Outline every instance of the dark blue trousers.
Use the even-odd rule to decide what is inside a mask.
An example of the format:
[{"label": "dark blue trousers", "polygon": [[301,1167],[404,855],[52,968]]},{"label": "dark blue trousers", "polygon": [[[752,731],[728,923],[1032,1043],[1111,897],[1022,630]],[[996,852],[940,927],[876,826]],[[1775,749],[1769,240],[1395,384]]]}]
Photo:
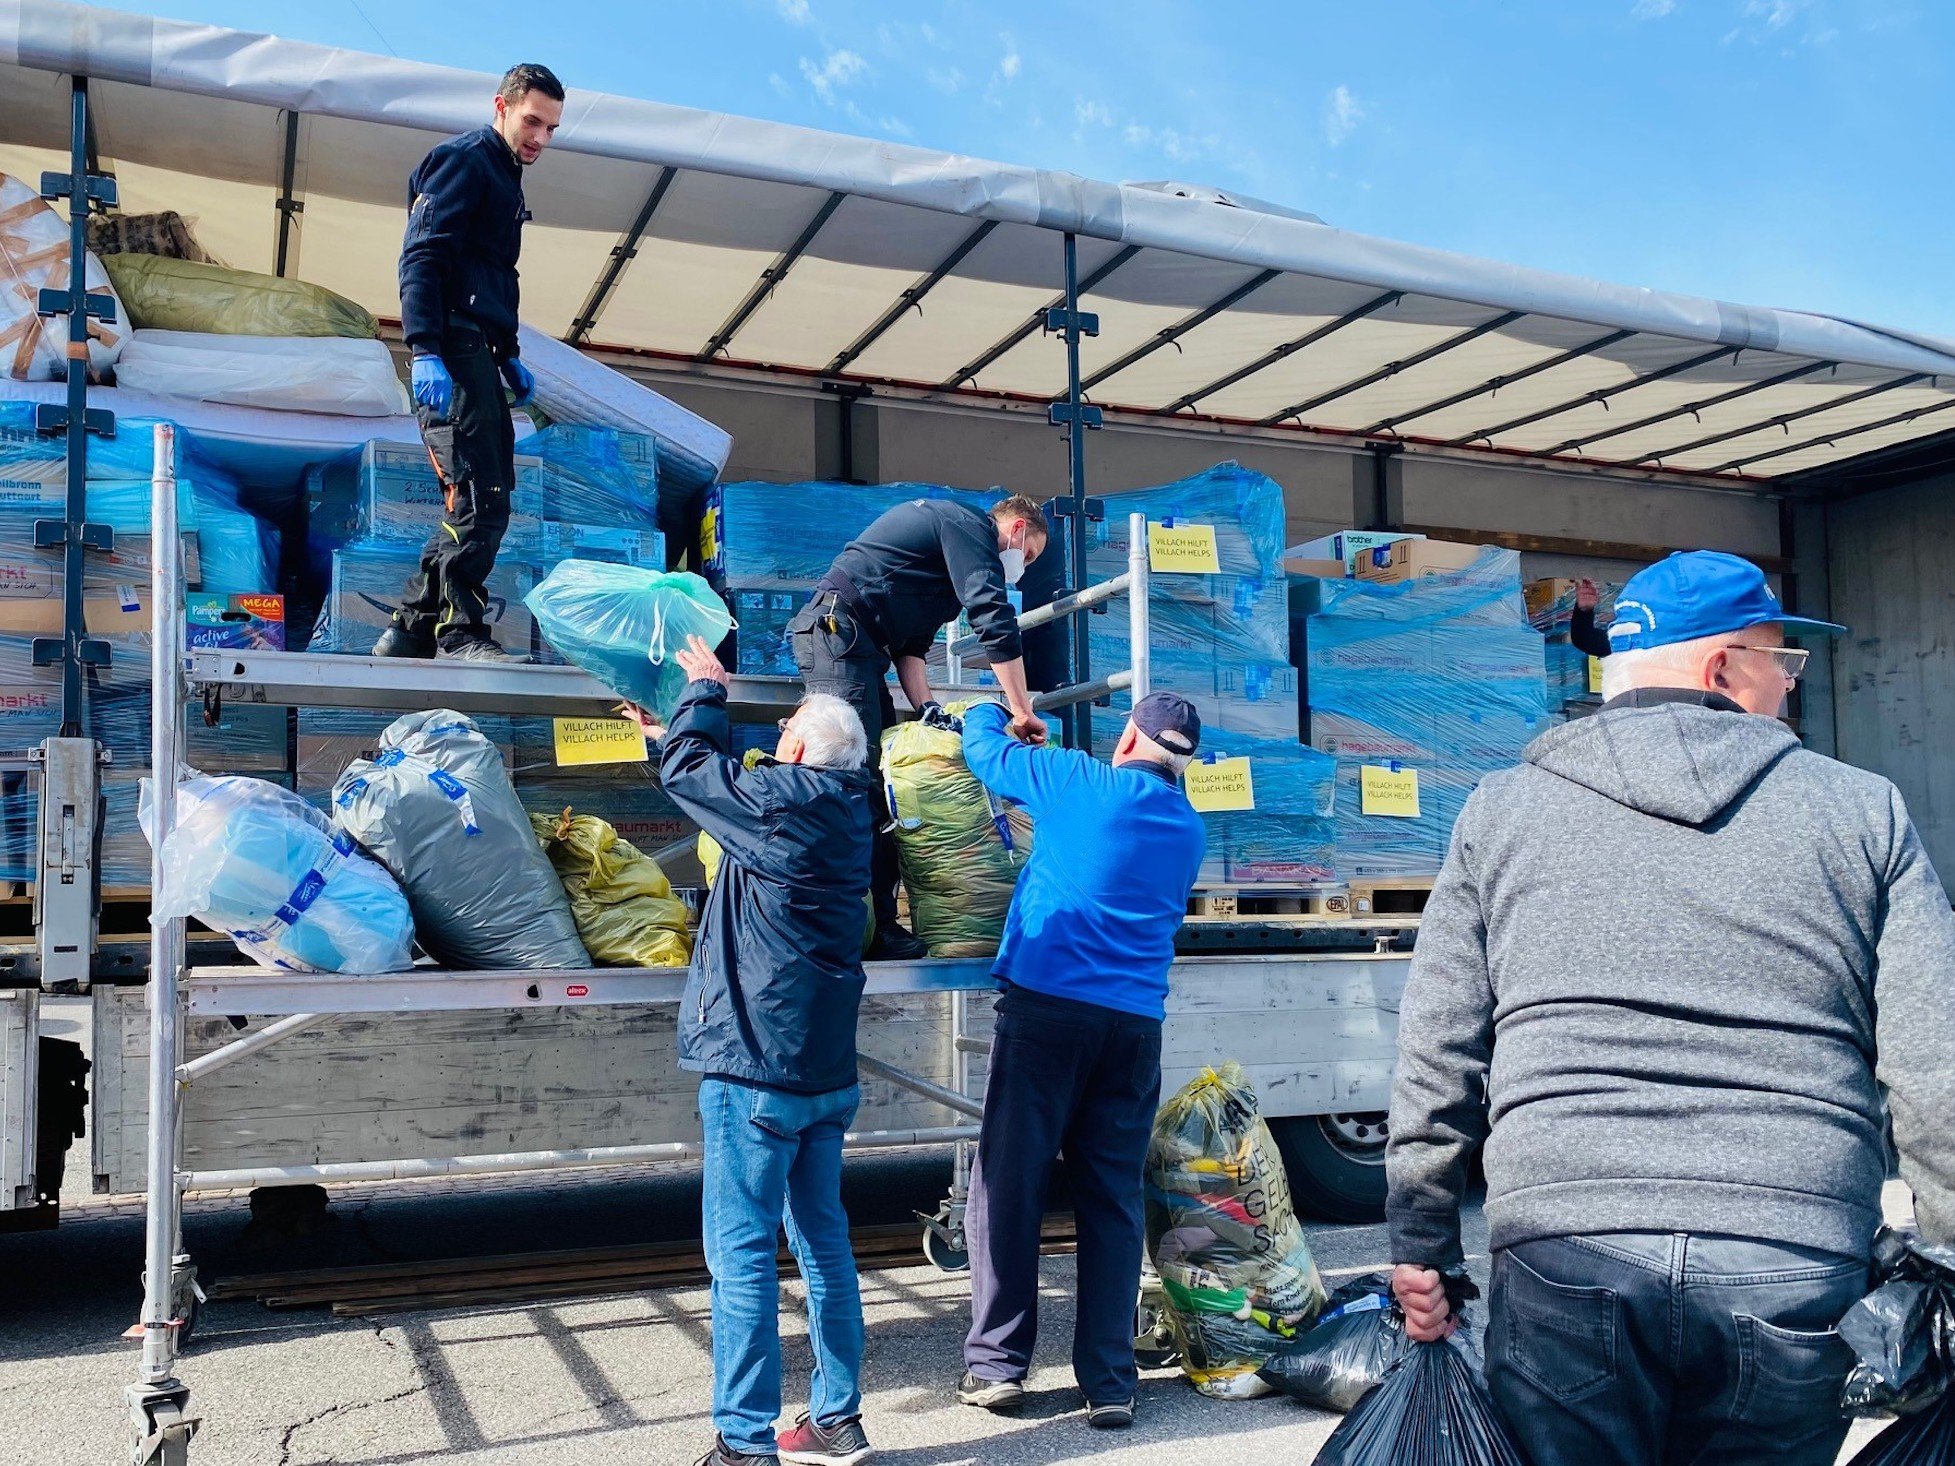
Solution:
[{"label": "dark blue trousers", "polygon": [[1838,1398],[1852,1357],[1833,1326],[1870,1287],[1869,1262],[1798,1247],[1721,1236],[1633,1233],[1541,1239],[1506,1248],[1494,1256],[1487,1341],[1487,1382],[1524,1452],[1536,1466],[1833,1466],[1848,1428]]},{"label": "dark blue trousers", "polygon": [[1075,1377],[1089,1404],[1125,1402],[1136,1392],[1133,1325],[1144,1248],[1143,1177],[1147,1147],[1160,1092],[1161,1021],[1013,987],[999,1001],[967,1225],[972,1271],[973,1321],[965,1346],[965,1367],[983,1380],[1021,1380],[1029,1371],[1036,1337],[1041,1229],[1053,1161],[1063,1153],[1074,1204],[1077,1234],[1077,1307],[1073,1355]]}]

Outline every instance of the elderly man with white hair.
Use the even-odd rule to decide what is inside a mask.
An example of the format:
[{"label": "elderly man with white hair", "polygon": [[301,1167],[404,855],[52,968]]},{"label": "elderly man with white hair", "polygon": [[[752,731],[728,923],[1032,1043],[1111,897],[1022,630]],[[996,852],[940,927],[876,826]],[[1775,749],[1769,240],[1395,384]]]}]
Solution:
[{"label": "elderly man with white hair", "polygon": [[[776,1461],[854,1466],[871,1455],[859,1418],[864,1328],[856,1273],[840,1191],[843,1137],[858,1108],[855,1030],[865,980],[860,960],[864,903],[869,891],[874,783],[863,725],[847,703],[832,695],[810,694],[783,724],[774,756],[749,770],[731,755],[727,671],[696,636],[677,658],[691,679],[663,741],[659,773],[666,793],[724,849],[724,859],[703,911],[679,1020],[679,1066],[702,1075],[698,1101],[704,1136],[703,1238],[712,1284],[715,1443],[699,1466],[769,1466]],[[776,1437],[781,1391],[776,1238],[782,1224],[807,1286],[808,1331],[814,1366],[809,1409],[792,1429]]]},{"label": "elderly man with white hair", "polygon": [[1012,717],[1002,705],[979,704],[964,715],[963,750],[972,773],[992,792],[1027,809],[1037,826],[1032,854],[1015,890],[993,972],[1001,987],[967,1220],[974,1306],[958,1396],[966,1404],[998,1412],[1021,1405],[1036,1335],[1041,1231],[1051,1167],[1063,1151],[1078,1233],[1073,1367],[1091,1426],[1122,1429],[1134,1423],[1137,1381],[1133,1320],[1143,1261],[1143,1165],[1161,1085],[1161,1037],[1174,945],[1203,856],[1206,834],[1181,785],[1181,773],[1200,745],[1201,723],[1195,706],[1178,695],[1158,691],[1140,699],[1106,764],[1083,751],[1033,748],[1011,737]]},{"label": "elderly man with white hair", "polygon": [[1871,1242],[1881,1222],[1888,1119],[1925,1238],[1955,1243],[1955,915],[1896,790],[1888,781],[1806,750],[1778,718],[1808,655],[1785,638],[1844,629],[1787,615],[1756,566],[1727,554],[1678,553],[1632,578],[1617,601],[1601,712],[1541,735],[1518,767],[1487,778],[1467,802],[1423,920],[1402,1008],[1387,1165],[1396,1290],[1414,1339],[1433,1340],[1452,1328],[1445,1275],[1463,1269],[1459,1213],[1473,1152],[1483,1147],[1493,1264],[1487,1349],[1488,1383],[1528,1457],[1537,1463],[1831,1466],[1848,1428],[1838,1404],[1850,1357],[1833,1326],[1868,1287]]}]

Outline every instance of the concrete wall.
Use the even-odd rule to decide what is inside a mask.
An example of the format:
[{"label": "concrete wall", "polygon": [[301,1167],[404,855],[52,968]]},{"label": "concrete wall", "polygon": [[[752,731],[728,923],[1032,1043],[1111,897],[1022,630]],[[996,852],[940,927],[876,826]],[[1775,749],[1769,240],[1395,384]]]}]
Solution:
[{"label": "concrete wall", "polygon": [[1832,506],[1825,516],[1824,530],[1830,552],[1833,610],[1852,630],[1840,645],[1834,703],[1841,758],[1891,777],[1899,787],[1943,880],[1955,877],[1955,760],[1950,759],[1950,729],[1955,728],[1955,560],[1955,475],[1943,475]]}]

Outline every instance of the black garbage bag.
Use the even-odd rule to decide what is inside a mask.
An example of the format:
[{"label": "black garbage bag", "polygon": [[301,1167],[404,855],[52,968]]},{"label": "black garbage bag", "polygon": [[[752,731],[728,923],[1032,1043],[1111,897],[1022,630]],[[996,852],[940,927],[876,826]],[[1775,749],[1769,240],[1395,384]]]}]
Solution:
[{"label": "black garbage bag", "polygon": [[1943,1400],[1955,1375],[1955,1248],[1927,1244],[1913,1234],[1884,1229],[1875,1241],[1874,1264],[1882,1284],[1846,1312],[1837,1329],[1856,1357],[1842,1391],[1842,1407],[1850,1413],[1911,1415]]},{"label": "black garbage bag", "polygon": [[1897,1422],[1880,1433],[1852,1459],[1848,1466],[1955,1466],[1955,1394],[1944,1393],[1937,1403]]},{"label": "black garbage bag", "polygon": [[1341,1423],[1314,1460],[1316,1466],[1527,1466],[1511,1438],[1466,1343],[1457,1335],[1439,1343],[1410,1345],[1405,1356]]},{"label": "black garbage bag", "polygon": [[1332,1293],[1315,1326],[1267,1361],[1258,1375],[1281,1392],[1317,1408],[1344,1413],[1354,1409],[1364,1395],[1379,1384],[1412,1346],[1404,1330],[1403,1315],[1392,1298],[1389,1275],[1372,1272],[1348,1282]]}]

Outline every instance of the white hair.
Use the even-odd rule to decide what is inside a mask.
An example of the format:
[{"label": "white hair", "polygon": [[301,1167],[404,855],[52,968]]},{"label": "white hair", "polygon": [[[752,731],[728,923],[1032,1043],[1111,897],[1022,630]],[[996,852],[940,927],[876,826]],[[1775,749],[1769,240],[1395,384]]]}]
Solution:
[{"label": "white hair", "polygon": [[847,702],[831,694],[811,693],[802,700],[792,720],[793,729],[804,745],[804,761],[810,765],[846,769],[860,769],[867,760],[867,736],[860,717]]},{"label": "white hair", "polygon": [[1693,676],[1711,653],[1733,644],[1734,632],[1721,634],[1650,648],[1615,652],[1603,661],[1603,697],[1606,701],[1638,688],[1686,685],[1681,679]]},{"label": "white hair", "polygon": [[1136,733],[1138,749],[1150,755],[1153,761],[1167,765],[1178,781],[1193,760],[1193,755],[1176,753],[1152,738],[1130,720],[1127,727]]}]

